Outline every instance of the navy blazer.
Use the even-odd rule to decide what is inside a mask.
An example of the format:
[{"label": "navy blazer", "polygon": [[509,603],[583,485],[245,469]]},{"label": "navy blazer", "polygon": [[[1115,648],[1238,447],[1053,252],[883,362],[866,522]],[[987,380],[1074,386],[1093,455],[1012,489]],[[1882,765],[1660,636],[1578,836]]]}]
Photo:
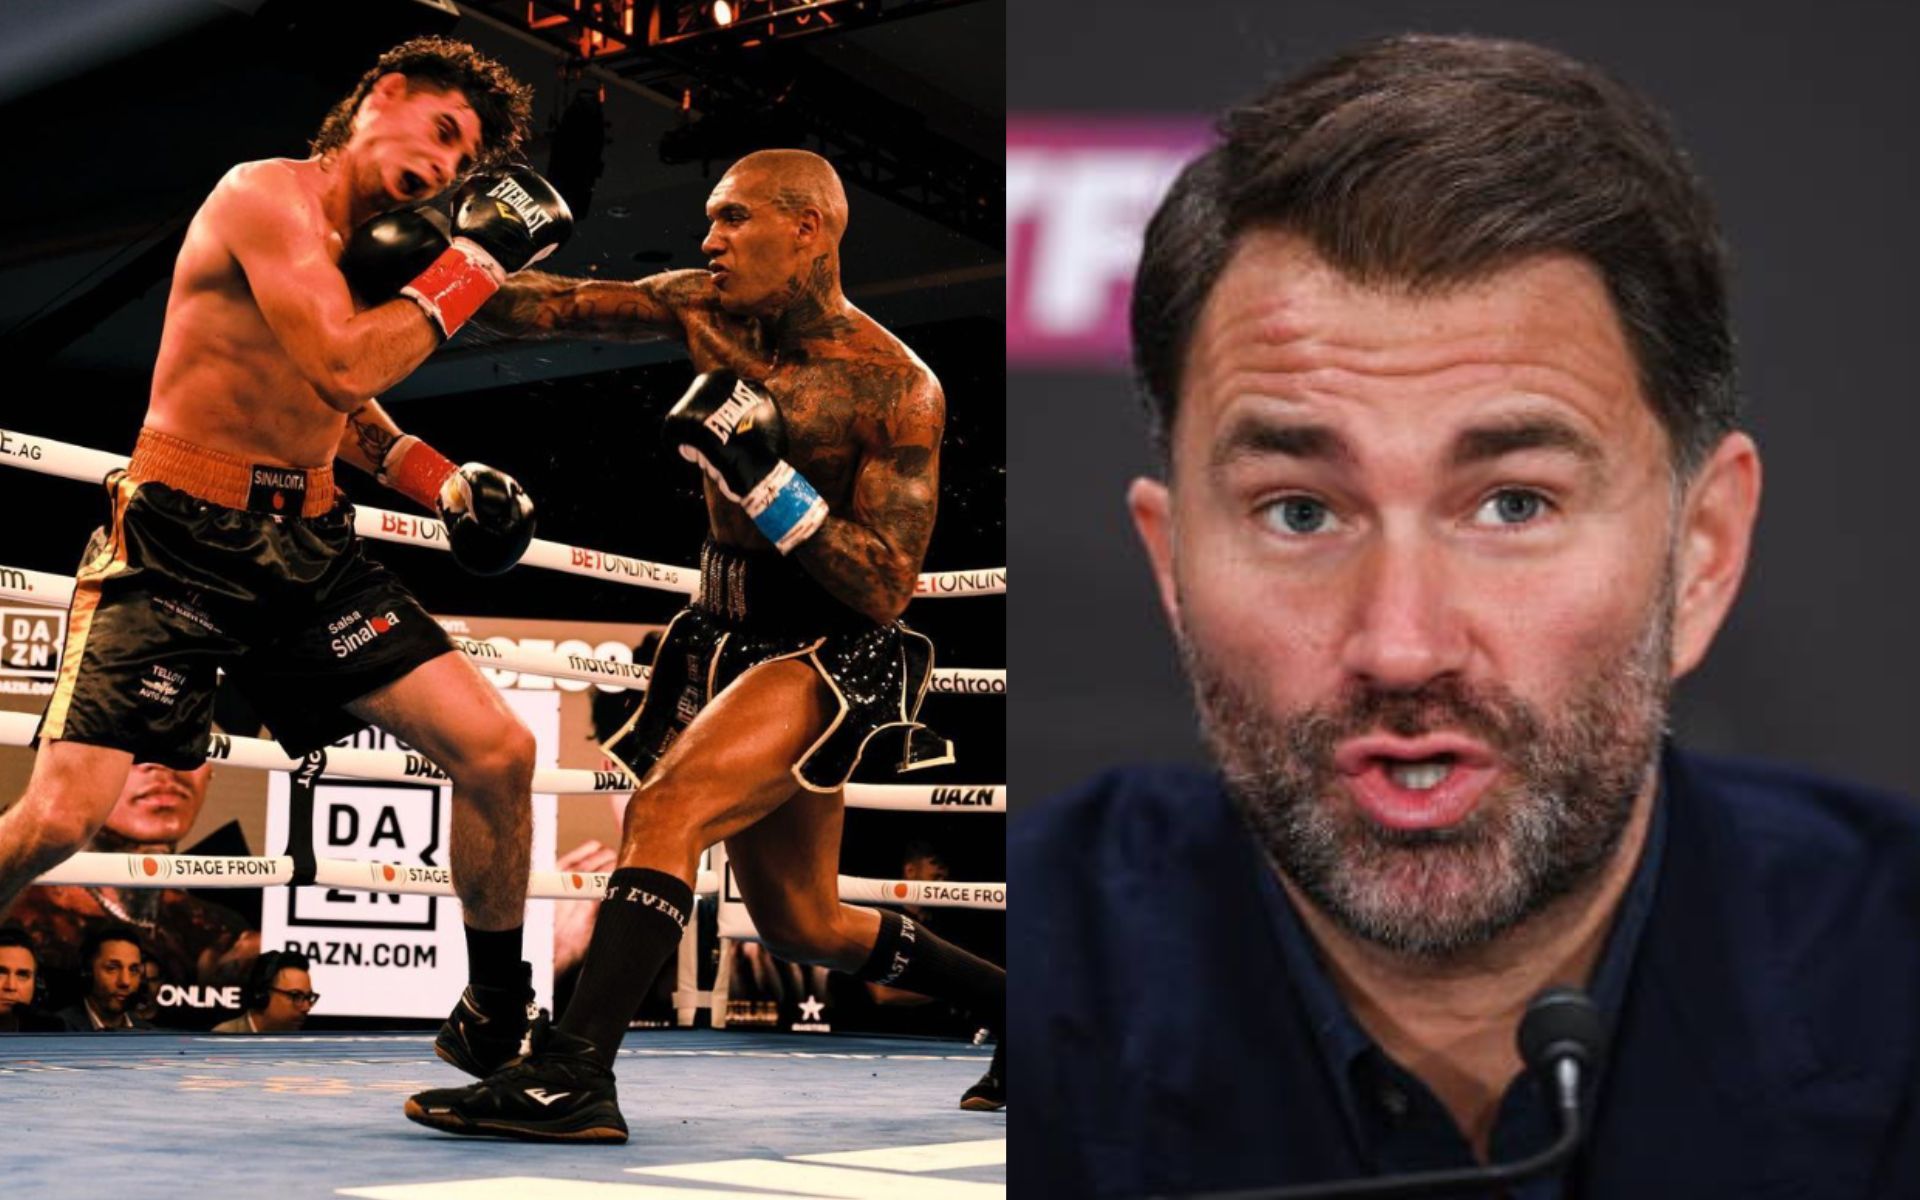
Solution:
[{"label": "navy blazer", "polygon": [[[1576,1200],[1688,1198],[1920,1199],[1920,804],[1771,767],[1729,763],[1668,751],[1658,799],[1666,827],[1650,904],[1610,1026],[1590,1137],[1574,1164],[1543,1192]],[[1287,970],[1265,862],[1213,775],[1181,767],[1115,771],[1014,821],[1009,838],[1009,878],[1019,892],[1011,950],[1010,1040],[1017,1079],[1009,1180],[1015,1194],[1055,1197],[1173,1194],[1373,1175],[1378,1163],[1329,1079],[1327,1057]]]}]

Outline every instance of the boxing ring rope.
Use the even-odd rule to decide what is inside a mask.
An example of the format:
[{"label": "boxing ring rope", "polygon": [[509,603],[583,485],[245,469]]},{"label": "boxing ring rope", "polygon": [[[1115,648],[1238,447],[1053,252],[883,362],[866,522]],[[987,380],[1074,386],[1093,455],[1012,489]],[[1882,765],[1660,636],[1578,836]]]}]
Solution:
[{"label": "boxing ring rope", "polygon": [[[34,881],[41,885],[104,886],[151,888],[240,889],[293,884],[296,864],[291,856],[209,856],[80,852]],[[1004,910],[1006,884],[916,880],[889,880],[839,876],[839,898],[854,904],[903,904],[934,907]],[[311,886],[383,894],[455,896],[449,867],[356,860],[318,859]],[[608,872],[536,871],[530,872],[528,899],[600,900],[612,874]],[[721,888],[718,872],[702,871],[696,881],[695,894],[713,895]]]},{"label": "boxing ring rope", "polygon": [[[847,807],[889,811],[938,811],[1005,812],[1007,790],[1003,785],[939,785],[847,784],[845,793]],[[449,777],[436,765],[419,753],[332,746],[325,749],[326,775],[380,782],[445,782]],[[567,795],[621,793],[636,790],[633,778],[623,771],[541,767],[533,773],[533,793]],[[304,760],[290,758],[275,743],[263,739],[215,734],[207,759],[249,769],[292,773]],[[39,719],[30,713],[0,712],[0,746],[29,746]]]},{"label": "boxing ring rope", "polygon": [[[455,646],[485,669],[508,669],[527,674],[592,683],[608,690],[645,690],[651,672],[647,664],[567,653],[537,651],[512,645],[508,639],[483,640],[452,635]],[[0,599],[53,607],[69,605],[75,581],[56,574],[0,565]],[[928,687],[934,694],[1005,695],[1007,682],[1005,669],[935,668]]]},{"label": "boxing ring rope", "polygon": [[[698,591],[699,569],[659,563],[535,538],[519,564],[641,587],[690,595]],[[128,457],[0,428],[0,464],[86,483],[99,484],[110,472],[128,466]],[[414,545],[445,551],[449,549],[443,525],[437,519],[355,505],[355,531],[363,538]],[[1006,567],[922,574],[917,578],[915,597],[939,598],[960,596],[1004,594],[1006,590]]]},{"label": "boxing ring rope", "polygon": [[[373,893],[455,896],[449,867],[317,858],[306,848],[305,858],[78,853],[36,882],[121,887],[251,887],[303,885]],[[446,781],[445,772],[419,753],[329,747],[306,760],[291,759],[269,740],[215,734],[207,758],[250,769],[291,772],[322,758],[324,775],[386,782]],[[651,668],[631,661],[521,648],[504,638],[485,640],[452,636],[453,644],[488,672],[499,670],[591,683],[605,690],[646,690]],[[687,595],[698,592],[700,571],[535,538],[519,564]],[[872,879],[838,875],[838,897],[848,903],[1005,910],[1007,883]],[[844,794],[847,807],[894,811],[1006,812],[1005,785],[847,785]],[[129,464],[127,457],[0,428],[0,464],[92,484]],[[445,527],[436,519],[355,505],[355,531],[360,537],[448,551]],[[66,576],[0,565],[0,599],[61,608],[69,606],[75,584]],[[535,770],[532,792],[559,795],[631,792],[635,781],[623,771],[544,768]],[[1006,568],[924,573],[916,579],[915,598],[1005,594]],[[531,899],[596,899],[604,893],[609,873],[531,871],[528,895]],[[947,694],[1005,695],[1005,669],[936,668],[928,691]],[[724,1027],[729,937],[722,933],[722,969],[711,992],[675,992],[683,1023],[690,1019],[689,1006],[710,1008],[715,1029]],[[31,714],[0,712],[0,746],[29,746],[38,723]],[[709,895],[722,891],[720,871],[701,871],[695,891]],[[681,946],[682,970],[690,969],[691,942]]]}]

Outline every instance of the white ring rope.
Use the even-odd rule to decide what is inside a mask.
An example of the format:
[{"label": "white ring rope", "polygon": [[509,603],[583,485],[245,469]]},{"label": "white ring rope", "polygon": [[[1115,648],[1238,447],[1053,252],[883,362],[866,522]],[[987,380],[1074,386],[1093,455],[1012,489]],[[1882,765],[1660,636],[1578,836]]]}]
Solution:
[{"label": "white ring rope", "polygon": [[[645,691],[651,668],[635,662],[570,653],[548,652],[520,647],[503,637],[483,640],[451,635],[454,645],[487,670],[508,670],[551,678],[582,681],[599,685],[604,689]],[[56,574],[0,565],[0,599],[65,608],[70,603],[74,581]],[[1005,695],[1007,683],[1005,669],[935,668],[928,689],[939,694]]]},{"label": "white ring rope", "polygon": [[[1002,785],[910,785],[854,783],[845,788],[845,802],[848,808],[895,811],[1006,812],[1007,789]],[[327,775],[382,782],[447,781],[446,773],[419,753],[332,746],[326,747]],[[574,795],[630,792],[636,789],[632,777],[623,771],[558,768],[541,768],[534,771],[532,793]],[[262,739],[215,734],[207,759],[249,769],[289,772],[300,766],[302,761],[288,757],[276,743]],[[39,720],[31,713],[0,712],[0,746],[28,746]]]},{"label": "white ring rope", "polygon": [[[535,538],[520,564],[689,595],[698,591],[699,569],[659,563]],[[111,471],[128,466],[127,457],[0,428],[0,464],[88,483],[100,483]],[[356,505],[355,530],[361,537],[448,550],[444,526],[433,518]],[[1006,593],[1005,566],[966,571],[926,573],[918,577],[914,595],[932,598]]]},{"label": "white ring rope", "polygon": [[[252,888],[287,885],[292,881],[294,865],[292,857],[210,856],[81,852],[39,877],[35,882],[42,885],[115,886],[125,888]],[[839,898],[852,903],[1005,910],[1007,884],[914,880],[889,880],[839,876]],[[311,886],[372,893],[455,896],[449,867],[351,860],[318,859]],[[530,871],[528,899],[600,899],[611,873],[543,871]],[[701,872],[695,892],[714,895],[720,888],[716,872]]]}]

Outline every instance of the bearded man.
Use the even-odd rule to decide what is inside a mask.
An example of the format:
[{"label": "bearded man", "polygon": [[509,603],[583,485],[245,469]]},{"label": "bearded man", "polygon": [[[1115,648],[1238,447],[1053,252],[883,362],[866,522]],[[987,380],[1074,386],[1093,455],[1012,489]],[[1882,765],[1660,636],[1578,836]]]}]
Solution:
[{"label": "bearded man", "polygon": [[1012,1185],[1048,1195],[1135,1195],[1306,1183],[1511,1161],[1547,1147],[1559,1124],[1548,1092],[1523,1070],[1515,1032],[1532,997],[1555,985],[1585,990],[1611,1043],[1583,1090],[1592,1134],[1565,1173],[1506,1193],[1523,1197],[1920,1195],[1920,807],[1843,785],[1701,759],[1665,743],[1670,685],[1700,663],[1735,598],[1746,564],[1762,474],[1755,443],[1739,430],[1723,248],[1702,186],[1651,104],[1593,69],[1537,47],[1469,38],[1400,37],[1366,45],[1281,84],[1223,120],[1221,141],[1184,170],[1149,227],[1133,301],[1135,360],[1164,449],[1165,479],[1139,479],[1128,494],[1220,773],[1114,771],[1013,826],[1010,868],[1020,890],[1012,1035],[1034,1123],[1013,1140]]}]

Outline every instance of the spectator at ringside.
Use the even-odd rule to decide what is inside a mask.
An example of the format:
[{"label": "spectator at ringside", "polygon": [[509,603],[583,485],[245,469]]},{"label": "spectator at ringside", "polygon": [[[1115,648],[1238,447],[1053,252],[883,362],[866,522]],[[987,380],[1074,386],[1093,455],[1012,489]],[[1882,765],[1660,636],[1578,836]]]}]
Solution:
[{"label": "spectator at ringside", "polygon": [[154,1028],[132,1011],[144,977],[146,959],[137,931],[128,924],[99,926],[88,933],[82,945],[80,958],[87,991],[77,1002],[57,1014],[69,1031],[112,1031]]},{"label": "spectator at ringside", "polygon": [[[162,984],[228,986],[239,984],[259,950],[258,936],[237,913],[174,888],[129,888],[99,885],[48,885],[25,889],[8,915],[40,940],[43,970],[56,989],[55,1004],[78,998],[65,988],[65,980],[84,976],[76,952],[89,931],[122,922],[138,930],[147,953],[149,996]],[[127,854],[174,854],[197,820],[205,802],[212,769],[210,763],[187,771],[141,762],[130,771],[117,804],[87,847],[88,851]],[[196,1008],[169,1004],[161,1015],[162,1024],[203,1028],[217,1006],[209,1002],[207,1017],[195,1021]]]},{"label": "spectator at ringside", "polygon": [[214,1026],[212,1032],[237,1034],[290,1032],[299,1030],[320,998],[312,988],[309,958],[299,951],[271,951],[258,956],[244,985],[243,1000],[244,1011],[238,1016]]},{"label": "spectator at ringside", "polygon": [[64,1024],[50,1015],[37,1011],[44,986],[32,937],[18,927],[9,925],[0,929],[0,1033],[23,1032],[55,1032],[64,1030]]}]

